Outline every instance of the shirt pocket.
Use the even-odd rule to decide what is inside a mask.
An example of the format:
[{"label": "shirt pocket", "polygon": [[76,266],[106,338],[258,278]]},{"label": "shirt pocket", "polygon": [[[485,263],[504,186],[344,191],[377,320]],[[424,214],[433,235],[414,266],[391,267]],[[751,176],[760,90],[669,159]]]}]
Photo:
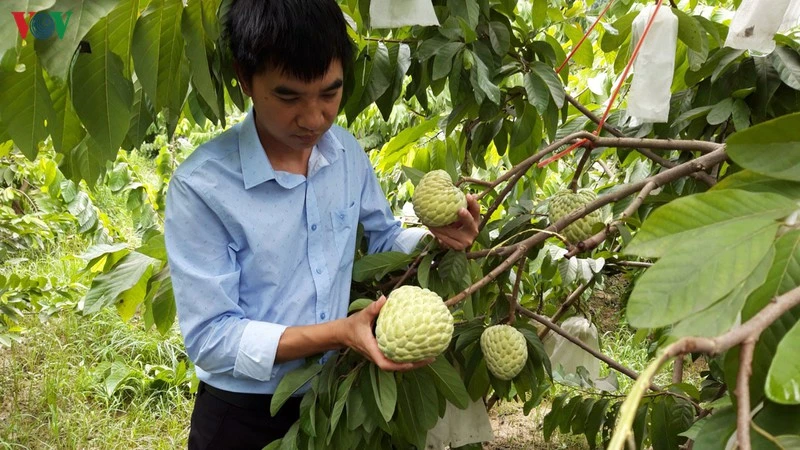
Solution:
[{"label": "shirt pocket", "polygon": [[355,202],[351,202],[347,208],[331,210],[332,228],[337,252],[340,262],[340,267],[351,264],[354,258],[355,248],[354,248],[358,222],[358,208]]}]

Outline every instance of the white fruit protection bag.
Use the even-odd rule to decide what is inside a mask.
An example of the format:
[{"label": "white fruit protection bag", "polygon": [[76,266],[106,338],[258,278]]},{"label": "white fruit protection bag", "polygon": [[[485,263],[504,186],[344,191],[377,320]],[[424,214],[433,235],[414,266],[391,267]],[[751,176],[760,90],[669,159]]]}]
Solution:
[{"label": "white fruit protection bag", "polygon": [[[550,357],[551,363],[554,369],[562,365],[565,374],[576,373],[579,366],[586,368],[592,381],[600,378],[600,361],[586,351],[559,335],[551,332],[545,338],[543,343],[545,350]],[[567,318],[561,325],[562,329],[594,350],[599,351],[598,329],[586,318],[578,316]]]},{"label": "white fruit protection bag", "polygon": [[[641,47],[633,68],[634,75],[629,94],[627,113],[637,122],[662,123],[668,121],[670,108],[671,88],[674,72],[678,31],[678,20],[668,7],[661,7],[658,12],[650,29]],[[643,9],[634,21],[631,44],[634,49],[644,32],[646,26],[656,8],[652,5]]]},{"label": "white fruit protection bag", "polygon": [[431,0],[371,0],[369,9],[370,19],[370,26],[373,28],[392,28],[415,25],[428,26],[438,26],[439,23],[433,8]]},{"label": "white fruit protection bag", "polygon": [[743,0],[731,23],[725,46],[737,49],[754,51],[765,54],[771,53],[775,48],[774,37],[783,22],[790,4],[791,0]]},{"label": "white fruit protection bag", "polygon": [[445,414],[432,429],[428,432],[425,450],[442,450],[446,448],[463,446],[469,444],[492,441],[494,437],[489,417],[482,399],[472,402],[463,411],[448,401]]},{"label": "white fruit protection bag", "polygon": [[782,23],[779,29],[780,32],[785,32],[790,30],[800,25],[800,0],[791,0],[788,8],[785,15]]}]

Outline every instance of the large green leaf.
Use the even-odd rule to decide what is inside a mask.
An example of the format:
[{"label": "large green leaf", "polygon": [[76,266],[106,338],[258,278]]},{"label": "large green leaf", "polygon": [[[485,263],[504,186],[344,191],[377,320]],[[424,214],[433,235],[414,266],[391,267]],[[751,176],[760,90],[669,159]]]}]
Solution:
[{"label": "large green leaf", "polygon": [[172,112],[180,112],[188,87],[183,84],[182,75],[184,55],[184,40],[181,33],[181,21],[183,5],[180,0],[153,0],[138,20],[135,27],[131,47],[135,71],[145,93],[149,98],[158,112],[167,107]]},{"label": "large green leaf", "polygon": [[0,117],[8,133],[16,145],[26,157],[33,160],[38,153],[38,144],[47,137],[46,123],[53,121],[54,113],[50,96],[43,76],[41,67],[32,45],[32,34],[28,34],[28,40],[20,51],[18,68],[12,72],[0,71]]},{"label": "large green leaf", "polygon": [[540,114],[545,114],[550,100],[550,91],[548,86],[542,78],[532,73],[527,73],[523,79],[523,83],[529,103],[534,106]]},{"label": "large green leaf", "polygon": [[677,338],[686,336],[713,337],[720,335],[729,330],[735,323],[749,295],[756,289],[763,284],[773,263],[775,253],[774,248],[770,249],[752,273],[726,296],[711,306],[695,314],[690,315],[675,326],[670,332],[670,336]]},{"label": "large green leaf", "polygon": [[754,193],[736,190],[725,190],[705,193],[677,199],[655,211],[645,222],[631,243],[626,248],[627,253],[650,257],[660,257],[677,247],[699,248],[708,244],[708,240],[718,236],[723,236],[740,229],[740,222],[754,220],[762,224],[768,224],[787,216],[796,208],[793,201],[779,195],[768,193]]},{"label": "large green leaf", "polygon": [[352,385],[356,378],[359,372],[358,370],[353,370],[337,388],[336,401],[331,412],[330,427],[327,437],[327,442],[329,445],[343,411],[349,395]]},{"label": "large green leaf", "polygon": [[438,391],[442,393],[448,401],[461,409],[465,409],[469,403],[469,395],[463,381],[457,371],[447,360],[444,356],[440,356],[432,363],[423,369],[432,375]]},{"label": "large green leaf", "polygon": [[[37,40],[35,46],[43,65],[50,76],[66,80],[72,58],[79,43],[96,23],[105,17],[116,7],[120,0],[96,0],[88,2],[81,0],[57,0],[50,10],[61,13],[71,12],[65,31],[63,39]],[[96,51],[92,47],[92,52]]]},{"label": "large green leaf", "polygon": [[764,284],[751,294],[743,311],[743,320],[748,320],[760,311],[775,297],[787,292],[800,284],[800,230],[795,230],[780,237],[775,243],[775,256]]},{"label": "large green leaf", "polygon": [[742,166],[755,172],[777,178],[796,181],[800,181],[800,113],[795,113],[766,122],[737,133],[728,138],[727,147],[728,153],[733,160]]},{"label": "large green leaf", "polygon": [[800,404],[800,359],[796,356],[800,355],[800,323],[796,323],[790,331],[786,334],[778,345],[773,361],[768,372],[765,387],[765,393],[769,399],[778,403],[795,405]]},{"label": "large green leaf", "polygon": [[365,281],[372,278],[379,278],[391,271],[405,267],[414,260],[414,257],[402,252],[383,252],[365,256],[355,262],[353,269],[353,280],[359,282]]},{"label": "large green leaf", "polygon": [[563,107],[566,97],[566,93],[560,79],[551,66],[538,61],[535,61],[530,64],[531,74],[540,77],[548,87],[556,106],[560,109]]},{"label": "large green leaf", "polygon": [[413,371],[402,374],[403,380],[398,385],[397,406],[398,412],[396,420],[398,427],[406,439],[419,448],[424,448],[427,431],[434,426],[438,418],[437,405],[437,395],[435,387],[427,373],[418,371]]},{"label": "large green leaf", "polygon": [[685,440],[678,435],[690,428],[694,418],[694,411],[691,404],[684,400],[671,396],[661,396],[656,398],[650,406],[650,440],[654,450],[668,450],[677,449]]},{"label": "large green leaf", "polygon": [[768,177],[748,170],[744,170],[731,176],[725,178],[712,188],[712,190],[735,189],[743,190],[751,192],[767,192],[782,195],[794,199],[800,199],[800,182],[795,182]]},{"label": "large green leaf", "polygon": [[155,114],[149,101],[144,94],[140,85],[137,80],[134,85],[134,99],[128,132],[126,136],[127,149],[138,148],[144,142],[148,129],[155,121]]},{"label": "large green leaf", "polygon": [[293,394],[305,385],[315,376],[321,372],[324,366],[318,363],[317,359],[310,357],[304,365],[286,374],[279,383],[273,395],[270,405],[270,413],[273,417],[288,399]]},{"label": "large green leaf", "polygon": [[713,415],[706,419],[704,424],[695,440],[693,449],[698,450],[724,450],[728,440],[736,429],[736,410],[732,407],[727,407],[713,413]]},{"label": "large green leaf", "polygon": [[370,364],[370,376],[373,394],[377,405],[385,421],[389,422],[394,414],[398,399],[398,387],[393,373],[387,372],[382,370],[373,364]]},{"label": "large green leaf", "polygon": [[133,87],[130,79],[124,76],[122,63],[119,56],[107,50],[99,49],[91,53],[80,53],[73,66],[71,78],[71,96],[75,109],[100,153],[92,156],[103,160],[113,160],[127,133],[130,117],[130,110],[133,99]]},{"label": "large green leaf", "polygon": [[[450,73],[454,57],[458,52],[464,48],[464,44],[460,42],[450,42],[439,48],[435,55],[432,73],[432,80],[437,80],[446,76]],[[462,61],[457,61],[456,64],[460,65]]]},{"label": "large green leaf", "polygon": [[[9,12],[32,12],[44,10],[51,7],[55,2],[55,0],[4,0],[2,3],[3,7],[3,11],[0,15],[0,60],[2,60],[8,50],[15,48],[20,39],[19,31],[14,16]],[[28,20],[27,13],[25,19]]]},{"label": "large green leaf", "polygon": [[800,56],[794,49],[783,46],[777,46],[769,57],[774,67],[777,71],[782,81],[791,87],[796,90],[800,90]]},{"label": "large green leaf", "polygon": [[627,316],[631,325],[638,328],[654,328],[672,324],[712,305],[749,276],[770,249],[779,225],[773,221],[756,218],[734,222],[723,231],[718,230],[706,235],[707,245],[694,248],[683,246],[663,257],[638,280],[630,297],[627,309]]},{"label": "large green leaf", "polygon": [[[135,25],[139,16],[140,8],[140,0],[122,0],[115,9],[111,11],[105,19],[107,23],[107,31],[108,35],[107,40],[109,49],[120,57],[124,65],[126,77],[130,77],[133,72],[132,65],[131,46]],[[148,0],[141,0],[142,4],[146,4]]]},{"label": "large green leaf", "polygon": [[217,8],[218,0],[198,0],[190,2],[183,11],[183,16],[181,20],[181,30],[186,44],[185,51],[191,66],[193,84],[205,101],[212,109],[216,117],[220,115],[217,99],[216,89],[213,82],[209,62],[213,59],[214,44],[219,34],[218,28],[207,29],[208,24],[214,24],[207,19],[209,14],[213,14]]},{"label": "large green leaf", "polygon": [[159,261],[137,252],[132,252],[127,255],[110,271],[99,275],[95,277],[89,290],[84,298],[84,314],[90,314],[95,313],[105,306],[116,303],[121,295],[138,284],[143,277],[148,276],[154,266],[161,266]]},{"label": "large green leaf", "polygon": [[49,125],[53,146],[57,153],[66,154],[78,145],[84,138],[86,133],[74,108],[69,94],[69,90],[67,84],[56,78],[48,78],[48,87],[55,112],[53,121],[47,125]]}]

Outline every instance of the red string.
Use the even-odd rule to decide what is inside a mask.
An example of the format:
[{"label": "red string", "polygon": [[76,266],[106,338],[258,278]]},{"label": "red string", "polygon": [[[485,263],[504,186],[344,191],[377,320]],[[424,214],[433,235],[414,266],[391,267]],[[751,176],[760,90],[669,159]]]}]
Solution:
[{"label": "red string", "polygon": [[[598,137],[610,114],[617,97],[631,69],[648,34],[660,8],[663,4],[663,0],[659,0],[653,13],[648,21],[640,39],[635,47],[630,60],[625,68],[618,84],[615,88],[609,101],[605,111],[599,122],[599,125],[593,134]],[[539,163],[537,167],[541,168],[552,162],[562,158],[573,151],[574,149],[592,143],[587,139],[583,139],[561,152]]]},{"label": "red string", "polygon": [[611,0],[606,6],[586,32],[578,43],[574,46],[572,50],[556,71],[558,74],[564,68],[581,46],[588,37],[589,35],[604,16],[610,8],[614,2],[614,0]]}]

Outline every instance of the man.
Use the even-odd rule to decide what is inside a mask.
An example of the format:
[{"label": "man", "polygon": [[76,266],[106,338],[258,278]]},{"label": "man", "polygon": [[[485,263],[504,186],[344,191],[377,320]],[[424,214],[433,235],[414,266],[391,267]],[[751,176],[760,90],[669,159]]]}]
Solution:
[{"label": "man", "polygon": [[[240,85],[254,105],[244,121],[198,149],[174,172],[167,195],[165,237],[181,332],[201,383],[190,423],[189,449],[259,448],[282,437],[299,416],[300,397],[288,401],[274,418],[268,414],[271,395],[284,375],[301,364],[306,357],[346,347],[354,349],[386,371],[410,370],[428,362],[399,364],[389,360],[379,351],[371,328],[386,298],[347,318],[347,312],[357,225],[361,222],[371,251],[413,251],[424,229],[402,229],[393,216],[368,159],[350,132],[332,125],[341,103],[344,72],[352,64],[352,50],[343,16],[335,0],[237,0],[232,5],[226,27]],[[430,230],[443,246],[458,249],[469,247],[477,235],[479,214],[478,204],[471,195],[457,225]]]}]

